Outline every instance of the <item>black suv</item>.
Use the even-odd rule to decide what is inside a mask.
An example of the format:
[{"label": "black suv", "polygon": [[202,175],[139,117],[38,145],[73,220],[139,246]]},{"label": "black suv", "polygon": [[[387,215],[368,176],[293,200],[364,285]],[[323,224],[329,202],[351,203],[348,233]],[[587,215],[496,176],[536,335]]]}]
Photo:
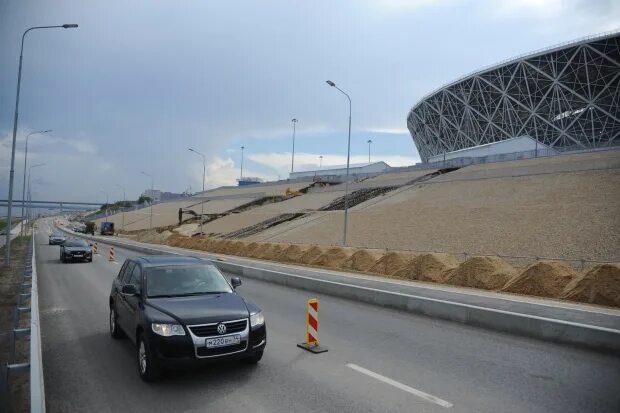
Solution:
[{"label": "black suv", "polygon": [[257,363],[262,357],[266,342],[266,327],[262,312],[256,305],[236,293],[235,288],[241,285],[241,279],[234,277],[229,283],[218,269],[209,261],[193,257],[163,255],[134,258],[126,260],[114,281],[109,299],[109,322],[111,337],[116,338],[127,336],[136,344],[136,362],[141,378],[146,381],[156,380],[161,374],[161,369],[170,363],[177,364],[188,362],[241,359],[250,363]]},{"label": "black suv", "polygon": [[81,239],[70,238],[63,241],[60,245],[60,261],[64,263],[68,261],[81,261],[92,262],[92,251],[90,245],[85,241]]}]

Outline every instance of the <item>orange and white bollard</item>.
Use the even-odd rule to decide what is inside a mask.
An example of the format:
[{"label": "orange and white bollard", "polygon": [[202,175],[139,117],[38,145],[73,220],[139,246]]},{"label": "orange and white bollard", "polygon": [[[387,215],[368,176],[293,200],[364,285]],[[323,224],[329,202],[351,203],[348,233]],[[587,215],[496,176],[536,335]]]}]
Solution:
[{"label": "orange and white bollard", "polygon": [[109,254],[108,261],[113,262],[115,261],[115,253],[114,248],[112,245],[109,249]]},{"label": "orange and white bollard", "polygon": [[306,332],[306,341],[297,345],[299,347],[316,354],[328,351],[326,347],[321,347],[318,334],[319,328],[319,319],[318,315],[319,307],[319,301],[315,298],[310,298],[307,303]]},{"label": "orange and white bollard", "polygon": [[93,245],[93,253],[98,255],[98,244],[96,241]]}]

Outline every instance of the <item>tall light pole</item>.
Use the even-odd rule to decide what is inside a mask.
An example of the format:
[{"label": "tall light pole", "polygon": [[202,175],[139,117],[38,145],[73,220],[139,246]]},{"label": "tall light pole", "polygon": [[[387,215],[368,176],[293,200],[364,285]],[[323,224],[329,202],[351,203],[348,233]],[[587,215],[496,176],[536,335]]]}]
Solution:
[{"label": "tall light pole", "polygon": [[23,177],[22,200],[21,216],[22,220],[22,224],[20,230],[20,234],[24,236],[24,215],[25,199],[26,177],[27,162],[28,148],[28,143],[30,135],[48,133],[53,130],[44,130],[42,131],[35,131],[28,134],[26,138],[25,149],[24,170]]},{"label": "tall light pole", "polygon": [[124,217],[124,213],[126,198],[126,192],[124,186],[120,185],[121,184],[116,184],[116,186],[123,190],[123,197],[122,216],[122,221],[121,230],[124,230],[124,224],[125,222]]},{"label": "tall light pole", "polygon": [[367,141],[368,145],[368,162],[370,165],[370,150],[371,144],[374,142],[370,139]]},{"label": "tall light pole", "polygon": [[[152,197],[154,192],[153,189],[154,189],[153,176],[143,171],[140,172],[140,173],[150,178],[151,182],[151,195]],[[150,206],[150,210],[149,225],[149,229],[152,229],[152,210],[153,200],[151,197]]]},{"label": "tall light pole", "polygon": [[244,151],[245,147],[243,146],[240,147],[241,151],[241,162],[240,178],[243,178],[243,165]]},{"label": "tall light pole", "polygon": [[320,164],[320,168],[318,169],[322,170],[322,167],[323,155],[320,155],[319,158]]},{"label": "tall light pole", "polygon": [[299,121],[295,118],[294,118],[291,120],[293,124],[293,138],[292,153],[291,172],[292,174],[294,171],[294,163],[295,145],[295,141],[296,127],[296,123]]},{"label": "tall light pole", "polygon": [[28,214],[29,218],[31,215],[32,206],[31,197],[31,170],[36,167],[44,166],[46,164],[44,163],[41,163],[30,166],[28,172],[28,197],[29,201]]},{"label": "tall light pole", "polygon": [[[206,156],[200,152],[199,152],[195,150],[190,147],[189,151],[196,153],[196,154],[201,156],[203,160],[203,164],[202,185],[202,192],[204,193],[205,189],[205,185],[206,165]],[[204,200],[202,200],[201,205],[200,229],[201,236],[202,234],[203,236],[203,222],[204,204]]]},{"label": "tall light pole", "polygon": [[17,86],[16,100],[14,117],[14,121],[12,141],[12,150],[10,171],[9,184],[9,189],[7,215],[7,222],[8,230],[6,234],[5,253],[5,267],[10,267],[11,264],[10,259],[10,244],[11,240],[10,229],[12,226],[11,217],[12,219],[12,207],[13,193],[14,171],[15,152],[16,142],[16,137],[18,122],[19,99],[20,95],[21,78],[23,55],[24,40],[27,33],[32,30],[39,29],[64,28],[75,28],[79,26],[76,24],[63,24],[65,25],[51,26],[42,26],[32,27],[26,30],[22,35],[20,53]]},{"label": "tall light pole", "polygon": [[348,189],[350,158],[351,131],[351,110],[352,106],[351,101],[349,95],[339,88],[333,81],[327,80],[326,83],[330,86],[335,88],[339,91],[346,96],[349,102],[349,113],[348,136],[347,165],[346,169],[345,192],[345,200],[344,219],[343,242],[343,246],[346,246],[347,242],[347,230],[348,208]]}]

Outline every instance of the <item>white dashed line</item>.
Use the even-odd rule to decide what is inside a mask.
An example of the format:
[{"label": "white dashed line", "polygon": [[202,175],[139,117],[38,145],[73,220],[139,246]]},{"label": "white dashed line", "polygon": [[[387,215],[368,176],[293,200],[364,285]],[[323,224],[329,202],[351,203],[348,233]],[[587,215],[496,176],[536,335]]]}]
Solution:
[{"label": "white dashed line", "polygon": [[453,404],[449,402],[429,394],[406,385],[382,375],[379,374],[352,363],[347,363],[346,366],[361,373],[390,385],[421,398],[427,401],[441,406],[447,408],[453,407]]}]

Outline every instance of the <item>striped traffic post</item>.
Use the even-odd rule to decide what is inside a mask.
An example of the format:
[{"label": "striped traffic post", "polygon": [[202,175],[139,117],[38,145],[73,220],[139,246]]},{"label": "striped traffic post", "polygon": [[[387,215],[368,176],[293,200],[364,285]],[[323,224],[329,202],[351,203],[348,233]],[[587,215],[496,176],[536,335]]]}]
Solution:
[{"label": "striped traffic post", "polygon": [[93,253],[98,255],[98,244],[96,241],[93,246]]},{"label": "striped traffic post", "polygon": [[110,246],[109,251],[109,255],[108,259],[110,262],[114,262],[115,260],[115,254],[114,247],[112,246]]},{"label": "striped traffic post", "polygon": [[321,347],[318,334],[319,328],[319,318],[318,314],[319,310],[319,301],[315,298],[310,298],[307,303],[306,328],[306,341],[297,345],[299,347],[316,354],[328,351],[326,347]]}]

